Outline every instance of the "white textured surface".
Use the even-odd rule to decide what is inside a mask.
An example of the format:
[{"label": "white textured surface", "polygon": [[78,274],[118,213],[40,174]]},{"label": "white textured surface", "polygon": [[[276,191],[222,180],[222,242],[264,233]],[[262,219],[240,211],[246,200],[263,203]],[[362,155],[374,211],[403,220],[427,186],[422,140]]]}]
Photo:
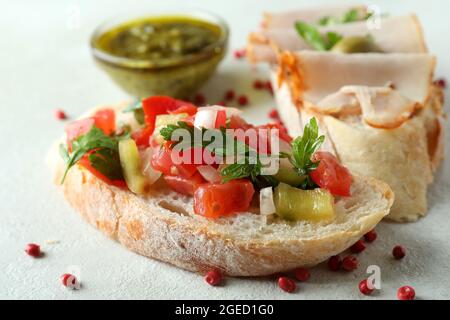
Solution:
[{"label": "white textured surface", "polygon": [[[379,239],[360,255],[361,268],[350,274],[329,272],[323,265],[313,269],[311,280],[305,284],[300,284],[298,292],[291,295],[281,292],[274,281],[266,279],[228,279],[225,287],[213,288],[205,284],[200,276],[138,256],[105,237],[88,225],[70,208],[51,184],[43,159],[51,141],[61,133],[64,124],[54,121],[53,110],[58,107],[64,108],[72,116],[76,116],[88,108],[100,104],[114,103],[126,97],[93,63],[87,45],[90,33],[100,21],[123,11],[124,7],[153,9],[158,1],[103,1],[67,1],[2,1],[0,30],[6,30],[4,41],[0,45],[0,106],[1,110],[0,143],[0,179],[2,186],[0,193],[0,298],[122,299],[131,298],[189,299],[224,298],[260,299],[269,298],[315,299],[334,298],[340,299],[361,298],[357,288],[358,281],[365,277],[365,268],[372,263],[381,267],[382,290],[372,298],[395,299],[397,288],[402,285],[413,285],[419,299],[450,298],[450,163],[448,159],[438,173],[429,193],[430,211],[428,216],[413,224],[381,223],[378,228]],[[448,1],[386,1],[369,2],[379,5],[383,11],[395,13],[417,12],[422,21],[430,50],[438,56],[437,76],[450,76],[450,61],[448,57],[448,43],[444,36],[450,34]],[[221,100],[222,93],[229,88],[249,94],[253,105],[247,109],[246,118],[259,122],[266,122],[266,113],[274,103],[266,93],[251,90],[252,80],[262,74],[262,70],[252,70],[244,61],[236,62],[230,52],[229,56],[216,75],[203,91],[213,103]],[[242,46],[248,32],[257,25],[262,10],[280,10],[310,3],[332,3],[332,1],[240,1],[236,0],[220,1],[189,1],[189,5],[217,12],[230,22],[232,34],[230,49]],[[74,292],[61,288],[58,276],[72,267],[78,268],[83,285],[82,290]],[[39,242],[46,253],[45,258],[33,259],[22,253],[27,242]],[[407,256],[401,262],[391,259],[391,248],[398,243],[407,246]],[[69,16],[80,10],[80,28],[71,30]],[[164,1],[168,7],[186,6],[187,1]],[[58,244],[46,245],[45,240],[60,240]]]}]

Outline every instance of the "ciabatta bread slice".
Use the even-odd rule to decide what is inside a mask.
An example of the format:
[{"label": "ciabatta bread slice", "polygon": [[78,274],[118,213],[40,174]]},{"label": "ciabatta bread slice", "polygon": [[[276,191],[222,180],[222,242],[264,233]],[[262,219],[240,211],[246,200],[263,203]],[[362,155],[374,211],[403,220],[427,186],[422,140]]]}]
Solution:
[{"label": "ciabatta bread slice", "polygon": [[351,188],[352,196],[338,199],[336,203],[337,218],[331,223],[288,222],[274,217],[260,215],[258,208],[253,208],[248,213],[240,213],[235,216],[213,220],[197,215],[193,212],[193,201],[191,197],[181,195],[167,188],[163,181],[158,181],[146,196],[139,196],[125,190],[104,183],[77,165],[70,170],[63,185],[60,185],[64,164],[58,154],[58,141],[49,153],[48,162],[53,172],[54,181],[60,188],[68,201],[82,217],[109,237],[115,239],[129,249],[145,256],[166,262],[190,271],[203,272],[215,267],[232,276],[260,276],[288,270],[301,266],[311,266],[319,263],[349,247],[375,226],[382,218],[388,214],[394,198],[393,192],[386,184],[371,178],[355,177]]}]

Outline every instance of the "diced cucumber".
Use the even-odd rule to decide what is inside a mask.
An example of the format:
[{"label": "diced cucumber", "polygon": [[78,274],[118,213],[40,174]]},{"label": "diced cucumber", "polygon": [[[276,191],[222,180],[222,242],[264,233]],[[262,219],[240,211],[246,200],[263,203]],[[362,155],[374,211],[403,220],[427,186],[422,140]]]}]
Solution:
[{"label": "diced cucumber", "polygon": [[278,181],[283,182],[292,186],[297,186],[301,184],[307,177],[306,175],[302,176],[298,175],[293,168],[294,167],[286,167],[280,166],[279,170],[278,171],[274,176]]},{"label": "diced cucumber", "polygon": [[334,202],[334,198],[329,191],[325,189],[303,190],[292,187],[284,183],[280,183],[274,190],[274,201],[277,215],[284,219],[293,221],[304,220],[316,222],[321,221],[327,221],[331,220],[335,217]]},{"label": "diced cucumber", "polygon": [[137,194],[142,194],[147,192],[149,188],[149,183],[146,177],[142,174],[141,169],[142,167],[138,149],[136,144],[133,139],[129,138],[129,139],[120,140],[118,145],[120,161],[123,172],[124,177],[128,187],[131,191]]},{"label": "diced cucumber", "polygon": [[185,113],[182,113],[178,114],[167,114],[159,115],[156,117],[155,124],[155,129],[153,135],[155,141],[160,144],[163,144],[165,141],[161,135],[159,134],[160,130],[168,125],[173,124],[177,124],[177,122],[182,120],[188,116],[189,115]]}]

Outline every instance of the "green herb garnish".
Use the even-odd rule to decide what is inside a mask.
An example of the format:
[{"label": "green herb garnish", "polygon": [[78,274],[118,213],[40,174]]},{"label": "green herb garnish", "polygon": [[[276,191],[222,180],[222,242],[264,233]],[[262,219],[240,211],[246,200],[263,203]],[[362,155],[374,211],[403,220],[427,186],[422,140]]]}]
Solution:
[{"label": "green herb garnish", "polygon": [[287,157],[293,166],[295,170],[300,176],[305,175],[317,168],[319,162],[313,162],[311,159],[312,156],[318,149],[325,140],[325,136],[318,134],[318,127],[316,119],[312,118],[308,124],[304,127],[303,135],[298,137],[291,142],[292,150],[292,154],[283,153],[282,156]]},{"label": "green herb garnish", "polygon": [[348,23],[357,21],[362,20],[359,16],[358,11],[357,9],[352,9],[348,11],[347,11],[344,15],[341,20],[342,23]]},{"label": "green herb garnish", "polygon": [[72,142],[72,150],[69,154],[66,144],[61,144],[59,148],[60,154],[67,165],[61,183],[63,183],[68,172],[85,154],[93,150],[95,150],[87,157],[93,167],[112,180],[122,178],[122,173],[118,156],[118,140],[124,137],[110,136],[105,135],[103,131],[95,126],[92,126],[89,132],[76,138]]},{"label": "green herb garnish", "polygon": [[329,16],[325,16],[321,18],[317,21],[317,24],[321,26],[327,26],[336,24],[340,24],[354,22],[359,21],[366,20],[371,16],[370,12],[363,17],[360,16],[359,13],[358,9],[353,8],[346,12],[345,12],[343,16],[339,18],[337,17]]},{"label": "green herb garnish", "polygon": [[328,32],[323,36],[315,26],[299,21],[295,23],[295,27],[300,36],[304,39],[306,43],[314,49],[320,51],[327,51],[331,49],[338,41],[342,39],[342,37],[340,34],[333,32]]},{"label": "green herb garnish", "polygon": [[142,101],[140,100],[135,100],[123,110],[124,113],[131,112],[133,112],[135,120],[141,125],[143,125],[145,122],[145,117],[142,105]]},{"label": "green herb garnish", "polygon": [[[257,151],[251,148],[244,143],[226,134],[225,128],[218,129],[221,133],[224,146],[220,147],[212,141],[204,141],[203,138],[201,142],[194,141],[195,136],[203,137],[203,135],[207,129],[203,129],[196,128],[180,120],[176,125],[172,124],[165,127],[160,130],[160,135],[167,141],[171,141],[174,131],[180,129],[184,129],[189,131],[191,141],[176,141],[173,146],[183,143],[181,149],[187,149],[191,147],[196,147],[200,146],[207,149],[217,157],[225,159],[232,150],[236,158],[241,157],[240,163],[235,163],[225,166],[220,172],[223,183],[236,179],[249,178],[256,186],[261,187],[271,185],[276,185],[277,181],[271,177],[261,175],[262,165]],[[230,146],[225,146],[227,139],[232,139],[234,145]],[[195,133],[196,130],[201,130],[201,133]]]}]

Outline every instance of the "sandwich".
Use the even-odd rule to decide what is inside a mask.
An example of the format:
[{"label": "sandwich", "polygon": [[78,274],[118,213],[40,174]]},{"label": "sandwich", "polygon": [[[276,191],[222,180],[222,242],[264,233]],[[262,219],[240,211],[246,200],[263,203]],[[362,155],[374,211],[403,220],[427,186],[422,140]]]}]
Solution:
[{"label": "sandwich", "polygon": [[[387,218],[399,222],[415,221],[427,213],[427,188],[444,156],[444,143],[446,114],[443,110],[443,95],[442,88],[434,84],[433,80],[436,58],[428,54],[419,22],[414,15],[399,17],[380,17],[380,29],[369,29],[366,21],[351,21],[322,25],[316,20],[309,25],[302,20],[301,10],[291,17],[291,26],[283,25],[280,30],[266,28],[258,37],[266,37],[265,51],[254,50],[249,59],[255,61],[263,61],[271,64],[271,77],[280,117],[291,135],[301,135],[306,124],[313,117],[318,120],[320,132],[328,138],[321,148],[333,154],[352,172],[387,182],[395,193],[395,201]],[[250,48],[255,42],[255,34],[249,37]],[[283,42],[289,35],[293,40],[296,33],[296,40]],[[342,43],[351,44],[343,51]],[[329,32],[337,33],[330,38]],[[391,32],[393,27],[400,32]]]},{"label": "sandwich", "polygon": [[214,106],[199,107],[187,102],[163,96],[154,96],[131,104],[123,103],[116,106],[95,108],[79,119],[67,125],[65,135],[55,143],[49,153],[48,160],[56,184],[62,191],[66,199],[85,220],[111,238],[118,241],[129,249],[145,256],[172,264],[183,269],[200,272],[217,269],[230,276],[261,276],[289,270],[301,266],[313,266],[350,247],[389,213],[394,197],[388,185],[373,178],[354,175],[330,153],[319,149],[326,137],[320,134],[316,119],[312,118],[303,128],[303,135],[293,139],[279,123],[255,126],[246,122],[237,109]]}]

